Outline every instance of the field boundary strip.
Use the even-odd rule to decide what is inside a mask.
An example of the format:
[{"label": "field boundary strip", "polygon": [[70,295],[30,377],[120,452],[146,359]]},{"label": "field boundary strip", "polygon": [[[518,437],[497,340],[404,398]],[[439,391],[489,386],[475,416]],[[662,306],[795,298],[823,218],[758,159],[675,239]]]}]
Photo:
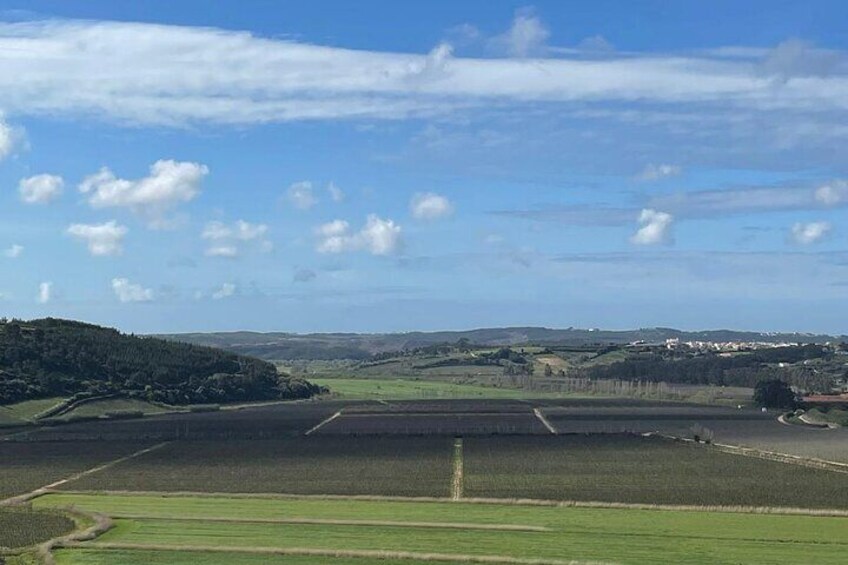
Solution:
[{"label": "field boundary strip", "polygon": [[540,408],[533,408],[533,412],[538,420],[554,435],[558,435],[558,431],[543,414]]},{"label": "field boundary strip", "polygon": [[137,451],[130,454],[107,462],[86,470],[76,473],[64,478],[38,488],[25,494],[19,495],[0,501],[0,506],[13,505],[22,503],[47,493],[65,484],[79,479],[89,475],[103,471],[122,463],[154,451],[159,449],[171,443],[169,440]]},{"label": "field boundary strip", "polygon": [[133,543],[101,542],[91,545],[81,545],[76,543],[62,544],[66,548],[84,548],[126,550],[175,551],[186,552],[214,552],[293,556],[309,556],[339,558],[358,558],[412,560],[442,562],[454,562],[483,563],[509,565],[612,565],[612,562],[596,561],[523,558],[497,555],[479,555],[376,550],[340,550],[309,548],[283,548],[257,547],[237,548],[216,546],[196,545],[137,544]]},{"label": "field boundary strip", "polygon": [[453,450],[453,468],[451,490],[451,500],[460,500],[463,496],[464,474],[464,457],[463,440],[460,436],[454,439]]},{"label": "field boundary strip", "polygon": [[306,431],[304,435],[308,436],[319,430],[319,429],[333,421],[338,418],[342,415],[342,410],[340,410],[335,413],[307,431]]},{"label": "field boundary strip", "polygon": [[242,493],[178,491],[63,490],[61,491],[47,491],[38,495],[42,495],[119,496],[152,496],[164,498],[216,498],[227,499],[352,501],[438,503],[462,503],[492,505],[557,507],[566,508],[603,508],[683,512],[721,512],[725,513],[793,515],[833,517],[848,517],[848,510],[838,509],[818,509],[791,507],[759,506],[683,505],[591,501],[513,498],[464,497],[457,501],[447,497],[415,497],[368,495],[337,495],[321,494],[317,495],[276,493]]},{"label": "field boundary strip", "polygon": [[254,524],[316,525],[382,527],[466,530],[529,532],[554,532],[550,527],[518,524],[498,524],[476,523],[377,520],[333,519],[305,518],[251,518],[208,516],[195,517],[191,516],[162,516],[117,512],[109,514],[110,518],[121,519],[156,521],[162,520],[173,521]]},{"label": "field boundary strip", "polygon": [[[806,457],[736,445],[712,442],[706,445],[720,452],[730,454],[796,465],[819,470],[848,474],[848,463],[844,463],[816,458]],[[660,437],[675,441],[696,444],[701,444],[693,439],[658,433],[648,433],[642,435]]]}]

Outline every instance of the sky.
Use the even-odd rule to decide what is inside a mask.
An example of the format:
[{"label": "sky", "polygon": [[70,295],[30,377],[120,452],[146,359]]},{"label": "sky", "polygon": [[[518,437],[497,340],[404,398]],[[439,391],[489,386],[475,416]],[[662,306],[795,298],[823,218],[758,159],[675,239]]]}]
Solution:
[{"label": "sky", "polygon": [[507,326],[606,328],[670,327],[847,333],[848,262],[848,5],[840,1],[661,2],[347,1],[30,1],[0,3],[0,315],[19,318],[66,317],[143,333],[197,331],[381,332]]}]

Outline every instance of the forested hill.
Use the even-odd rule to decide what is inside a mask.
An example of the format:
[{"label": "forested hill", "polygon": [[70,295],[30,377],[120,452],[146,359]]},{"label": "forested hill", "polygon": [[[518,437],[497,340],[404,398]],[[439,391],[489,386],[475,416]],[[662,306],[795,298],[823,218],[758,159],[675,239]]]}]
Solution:
[{"label": "forested hill", "polygon": [[310,334],[244,332],[200,333],[164,335],[159,337],[174,340],[218,347],[238,353],[271,360],[292,359],[365,359],[376,353],[394,352],[465,340],[475,345],[508,346],[531,344],[547,346],[610,344],[620,345],[638,341],[661,342],[673,337],[684,341],[712,341],[717,342],[740,341],[779,343],[784,342],[807,343],[823,343],[831,341],[846,341],[845,337],[799,333],[765,333],[728,330],[715,330],[690,332],[667,328],[649,328],[619,331],[575,328],[555,329],[536,327],[511,327],[507,328],[487,328],[463,331],[417,332],[386,334],[364,334],[342,333]]},{"label": "forested hill", "polygon": [[232,401],[307,398],[320,391],[318,387],[304,380],[278,375],[275,365],[256,359],[209,347],[123,334],[113,329],[78,322],[48,318],[33,321],[0,320],[0,404],[48,396],[90,395],[119,393],[127,396],[176,404],[210,403]]}]

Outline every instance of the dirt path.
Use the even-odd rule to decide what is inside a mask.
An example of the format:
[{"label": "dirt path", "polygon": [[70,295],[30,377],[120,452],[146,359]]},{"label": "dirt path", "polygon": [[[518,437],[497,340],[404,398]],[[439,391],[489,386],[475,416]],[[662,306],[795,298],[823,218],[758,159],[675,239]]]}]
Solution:
[{"label": "dirt path", "polygon": [[559,435],[557,430],[544,415],[538,407],[533,409],[534,414],[539,421],[554,435]]},{"label": "dirt path", "polygon": [[144,449],[139,450],[131,454],[74,474],[24,494],[13,497],[0,501],[0,506],[5,506],[19,504],[42,495],[62,485],[92,474],[105,470],[124,462],[159,449],[167,445],[172,442],[166,441]]},{"label": "dirt path", "polygon": [[319,429],[328,424],[342,415],[342,411],[340,410],[331,416],[322,421],[318,424],[306,432],[305,431],[305,435],[308,436],[319,430]]},{"label": "dirt path", "polygon": [[451,500],[460,500],[463,495],[464,474],[463,471],[464,464],[463,457],[463,440],[460,436],[454,439],[453,460],[453,469],[451,491]]}]

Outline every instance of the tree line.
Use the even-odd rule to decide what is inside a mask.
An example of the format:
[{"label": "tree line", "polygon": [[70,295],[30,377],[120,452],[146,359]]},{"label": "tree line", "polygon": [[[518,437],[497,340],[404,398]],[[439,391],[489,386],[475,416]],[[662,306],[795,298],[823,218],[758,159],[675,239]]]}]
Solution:
[{"label": "tree line", "polygon": [[213,348],[119,333],[117,330],[74,321],[47,318],[33,321],[0,320],[0,404],[50,396],[93,395],[120,393],[132,397],[178,405],[238,401],[309,398],[323,389],[305,380],[278,374],[274,364]]}]

